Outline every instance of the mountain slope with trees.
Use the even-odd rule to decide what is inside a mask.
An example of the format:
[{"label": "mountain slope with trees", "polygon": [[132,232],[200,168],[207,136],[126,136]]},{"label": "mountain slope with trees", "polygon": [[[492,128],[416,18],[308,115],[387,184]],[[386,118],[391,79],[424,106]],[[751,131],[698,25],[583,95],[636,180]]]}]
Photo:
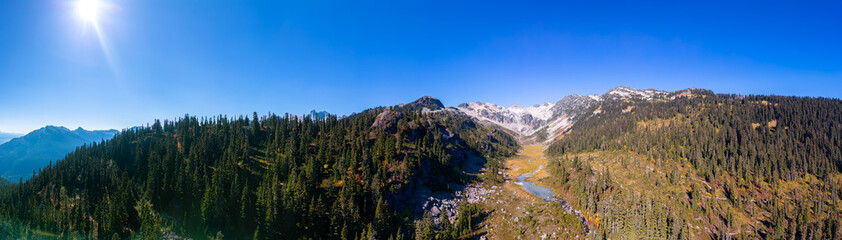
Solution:
[{"label": "mountain slope with trees", "polygon": [[45,168],[35,178],[6,190],[0,197],[0,214],[7,229],[5,237],[14,238],[25,236],[35,230],[52,232],[61,236],[78,236],[104,239],[136,237],[141,238],[157,238],[174,233],[199,239],[222,237],[238,239],[412,239],[414,208],[402,202],[419,188],[447,189],[449,184],[471,181],[463,169],[472,155],[491,159],[511,155],[519,148],[514,139],[505,133],[478,124],[465,115],[444,110],[437,99],[426,97],[409,104],[371,109],[341,119],[331,115],[318,119],[274,115],[232,118],[223,117],[205,118],[186,116],[175,121],[157,121],[150,126],[125,130],[112,140],[79,148],[61,161]]},{"label": "mountain slope with trees", "polygon": [[602,231],[599,235],[604,237],[657,235],[673,238],[686,237],[701,238],[842,239],[839,217],[842,178],[839,171],[842,166],[842,101],[836,99],[797,97],[724,95],[696,89],[679,94],[674,93],[670,100],[657,99],[651,100],[619,99],[606,101],[591,108],[592,114],[576,122],[561,139],[549,146],[547,153],[556,156],[550,166],[554,184],[572,193],[578,205],[589,212]]}]

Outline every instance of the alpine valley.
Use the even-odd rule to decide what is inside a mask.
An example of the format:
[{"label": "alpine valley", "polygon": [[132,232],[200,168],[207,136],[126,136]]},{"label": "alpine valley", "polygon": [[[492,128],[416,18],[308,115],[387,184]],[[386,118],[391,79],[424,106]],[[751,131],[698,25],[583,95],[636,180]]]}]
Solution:
[{"label": "alpine valley", "polygon": [[[433,96],[390,107],[376,107],[343,117],[315,111],[303,116],[273,114],[232,117],[199,117],[187,115],[179,119],[153,122],[146,127],[126,128],[109,140],[82,145],[54,164],[43,164],[33,177],[18,184],[0,178],[0,239],[528,239],[842,239],[842,223],[839,219],[842,174],[842,100],[827,98],[717,94],[707,90],[691,88],[672,92],[619,86],[600,95],[574,95],[526,107],[477,102],[446,106]],[[25,147],[17,138],[3,145],[19,144],[22,153],[50,143],[28,136]],[[28,163],[24,156],[0,162]]]}]

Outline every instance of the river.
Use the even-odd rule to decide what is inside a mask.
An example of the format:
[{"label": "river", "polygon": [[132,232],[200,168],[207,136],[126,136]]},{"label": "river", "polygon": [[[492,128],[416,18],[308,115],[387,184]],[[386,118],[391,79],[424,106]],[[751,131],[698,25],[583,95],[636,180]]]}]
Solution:
[{"label": "river", "polygon": [[515,183],[522,186],[525,191],[532,194],[544,199],[550,199],[554,197],[554,193],[551,189],[541,186],[540,186],[528,181],[525,181],[525,179],[540,171],[544,166],[540,166],[539,168],[532,172],[523,174],[517,177],[517,181]]},{"label": "river", "polygon": [[[534,171],[529,173],[525,173],[518,176],[515,183],[522,186],[523,190],[529,193],[544,199],[546,201],[551,202],[555,202],[560,204],[563,210],[567,212],[576,216],[582,224],[585,231],[589,235],[593,234],[587,220],[581,212],[572,208],[565,200],[555,197],[554,191],[548,188],[541,186],[535,184],[531,182],[525,180],[535,174],[542,170],[543,164]],[[532,163],[531,159],[529,162]]]}]

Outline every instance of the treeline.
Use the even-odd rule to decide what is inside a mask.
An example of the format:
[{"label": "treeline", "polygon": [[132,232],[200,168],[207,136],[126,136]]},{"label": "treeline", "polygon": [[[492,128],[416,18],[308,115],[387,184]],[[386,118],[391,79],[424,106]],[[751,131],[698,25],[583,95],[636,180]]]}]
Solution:
[{"label": "treeline", "polygon": [[[839,215],[839,170],[842,165],[842,101],[835,99],[799,97],[718,95],[706,90],[693,90],[689,97],[678,97],[672,100],[639,101],[629,100],[608,101],[600,105],[601,111],[576,122],[564,138],[552,144],[547,151],[551,155],[559,156],[597,151],[629,151],[645,156],[654,162],[656,168],[678,168],[675,166],[690,166],[693,170],[681,174],[675,169],[663,169],[671,185],[681,179],[699,179],[711,185],[705,190],[695,189],[670,201],[700,201],[699,194],[722,191],[732,206],[740,210],[737,214],[762,222],[761,230],[753,235],[774,238],[841,238]],[[724,209],[719,213],[727,224],[732,224],[727,219],[731,210]],[[698,212],[711,210],[696,206]]]},{"label": "treeline", "polygon": [[[471,154],[494,159],[514,153],[518,146],[511,136],[474,123],[468,117],[445,112],[427,113],[422,104],[414,103],[398,107],[373,109],[341,119],[331,115],[321,119],[275,115],[232,118],[220,117],[199,119],[189,115],[175,121],[156,122],[150,126],[125,130],[112,140],[79,148],[57,163],[42,170],[33,178],[4,192],[0,198],[0,217],[25,229],[38,229],[66,236],[81,236],[93,238],[161,238],[163,234],[179,234],[201,239],[216,237],[243,239],[408,239],[414,237],[413,207],[406,204],[415,189],[423,187],[446,190],[448,183],[468,180],[460,169]],[[7,237],[22,237],[6,231]]]}]

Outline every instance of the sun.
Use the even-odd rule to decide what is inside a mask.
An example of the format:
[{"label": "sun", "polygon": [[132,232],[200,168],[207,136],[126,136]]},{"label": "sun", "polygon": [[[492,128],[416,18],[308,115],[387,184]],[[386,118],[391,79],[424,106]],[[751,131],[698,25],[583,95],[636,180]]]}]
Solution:
[{"label": "sun", "polygon": [[75,8],[77,16],[86,22],[93,23],[97,23],[99,15],[103,7],[103,5],[100,1],[96,0],[78,0],[75,4]]}]

